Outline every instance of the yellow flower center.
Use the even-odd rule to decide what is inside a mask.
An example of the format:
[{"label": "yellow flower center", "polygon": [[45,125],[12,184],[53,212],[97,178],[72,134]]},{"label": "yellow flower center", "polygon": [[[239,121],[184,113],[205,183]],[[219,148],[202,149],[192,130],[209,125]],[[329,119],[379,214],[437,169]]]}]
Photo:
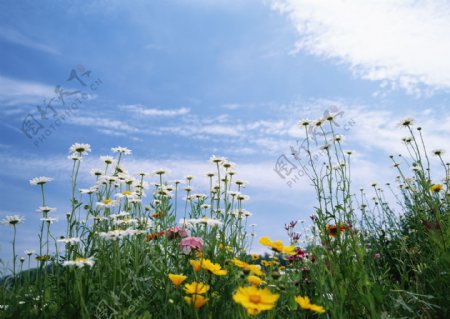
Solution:
[{"label": "yellow flower center", "polygon": [[105,204],[108,204],[112,202],[112,200],[110,199],[106,199],[102,202]]},{"label": "yellow flower center", "polygon": [[259,295],[250,295],[249,298],[250,302],[257,304],[261,302],[261,296]]}]

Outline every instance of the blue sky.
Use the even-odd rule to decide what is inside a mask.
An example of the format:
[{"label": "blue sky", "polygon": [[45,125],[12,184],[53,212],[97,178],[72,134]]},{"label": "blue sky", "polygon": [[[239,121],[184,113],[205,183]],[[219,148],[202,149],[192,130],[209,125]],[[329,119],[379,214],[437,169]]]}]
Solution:
[{"label": "blue sky", "polygon": [[[172,170],[171,179],[178,179],[188,174],[194,174],[197,191],[206,191],[203,175],[211,168],[206,160],[213,154],[226,157],[235,162],[240,176],[249,182],[246,192],[252,197],[247,205],[259,234],[285,239],[283,224],[294,219],[307,219],[315,205],[309,182],[304,178],[290,184],[273,170],[279,155],[289,156],[290,149],[303,134],[296,124],[302,118],[317,118],[330,109],[342,111],[342,130],[349,148],[356,151],[354,173],[356,186],[366,186],[375,180],[381,183],[393,179],[388,154],[402,151],[400,140],[404,133],[395,126],[402,117],[413,116],[423,125],[430,148],[446,148],[450,139],[450,111],[448,106],[450,82],[450,6],[444,1],[308,1],[208,0],[148,1],[103,1],[89,2],[5,1],[0,2],[0,164],[0,192],[1,196],[0,217],[18,213],[27,219],[19,230],[21,241],[20,250],[35,247],[39,216],[34,211],[39,205],[39,192],[27,182],[34,177],[44,175],[56,178],[48,187],[49,205],[56,207],[61,229],[69,200],[70,161],[66,159],[68,147],[75,142],[90,143],[94,152],[86,158],[80,186],[90,186],[89,169],[100,165],[98,156],[108,154],[111,147],[120,145],[132,148],[133,156],[125,162],[130,172],[166,167]],[[50,111],[47,120],[41,120],[37,108],[57,96],[54,88],[59,85],[66,93],[81,91],[86,99],[42,141],[37,140],[53,122]],[[27,137],[21,129],[27,114],[33,114],[43,127],[37,134]],[[2,226],[0,233],[0,258],[10,254],[11,229]],[[80,74],[91,70],[90,77],[84,76],[85,87],[75,80],[67,81],[72,70]],[[66,105],[55,99],[55,111],[60,112],[80,95],[66,96]],[[344,123],[356,123],[344,130]]]}]

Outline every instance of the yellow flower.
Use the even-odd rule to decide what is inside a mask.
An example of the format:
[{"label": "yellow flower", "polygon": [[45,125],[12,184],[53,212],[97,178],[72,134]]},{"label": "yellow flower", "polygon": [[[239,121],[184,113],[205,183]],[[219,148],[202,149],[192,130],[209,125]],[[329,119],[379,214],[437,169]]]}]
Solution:
[{"label": "yellow flower", "polygon": [[266,260],[262,260],[261,263],[262,266],[269,267],[272,265],[272,262]]},{"label": "yellow flower", "polygon": [[49,260],[50,258],[50,256],[48,255],[41,255],[43,256],[38,256],[35,258],[37,261],[44,262]]},{"label": "yellow flower", "polygon": [[295,301],[299,304],[301,308],[305,310],[309,310],[318,313],[324,313],[325,311],[325,310],[322,306],[316,305],[311,303],[309,298],[306,296],[304,297],[300,296],[296,296],[295,299]]},{"label": "yellow flower", "polygon": [[233,252],[233,249],[229,246],[228,245],[226,246],[222,245],[224,244],[219,244],[219,248],[225,250],[229,252]]},{"label": "yellow flower", "polygon": [[267,283],[260,278],[256,276],[252,275],[251,275],[247,277],[247,280],[249,284],[253,285],[258,286],[262,284],[263,284]]},{"label": "yellow flower", "polygon": [[430,189],[433,193],[437,193],[441,191],[442,189],[443,191],[443,185],[441,184],[435,184],[431,186]]},{"label": "yellow flower", "polygon": [[295,255],[295,246],[284,246],[282,242],[280,240],[274,241],[267,237],[261,237],[259,241],[262,245],[271,247],[272,250],[279,253],[283,253],[291,255]]},{"label": "yellow flower", "polygon": [[253,261],[255,261],[259,259],[259,255],[257,254],[251,254],[251,257]]},{"label": "yellow flower", "polygon": [[233,298],[235,302],[240,304],[246,308],[249,314],[258,314],[262,311],[264,311],[272,309],[279,298],[279,294],[275,294],[271,292],[267,287],[262,289],[252,286],[247,287],[241,287],[234,293]]},{"label": "yellow flower", "polygon": [[210,286],[206,284],[199,282],[194,282],[186,284],[185,283],[184,289],[187,294],[203,294],[207,293],[210,288]]},{"label": "yellow flower", "polygon": [[222,276],[227,274],[227,271],[223,269],[222,268],[219,264],[215,263],[213,263],[209,260],[208,259],[204,259],[201,263],[201,268],[206,270],[215,275]]},{"label": "yellow flower", "polygon": [[199,271],[201,268],[201,262],[198,260],[189,260],[190,263],[193,267],[194,271]]},{"label": "yellow flower", "polygon": [[181,275],[175,274],[169,274],[168,276],[172,283],[176,286],[178,286],[186,280],[187,276],[180,274]]},{"label": "yellow flower", "polygon": [[201,295],[194,294],[192,297],[186,296],[184,298],[187,303],[194,306],[196,309],[200,309],[201,307],[205,305],[208,300],[209,299],[205,298]]},{"label": "yellow flower", "polygon": [[128,191],[123,191],[122,194],[125,195],[132,195],[132,192]]},{"label": "yellow flower", "polygon": [[232,262],[238,267],[249,271],[258,276],[263,276],[263,273],[260,268],[256,265],[252,265],[242,261],[235,258],[233,258]]}]

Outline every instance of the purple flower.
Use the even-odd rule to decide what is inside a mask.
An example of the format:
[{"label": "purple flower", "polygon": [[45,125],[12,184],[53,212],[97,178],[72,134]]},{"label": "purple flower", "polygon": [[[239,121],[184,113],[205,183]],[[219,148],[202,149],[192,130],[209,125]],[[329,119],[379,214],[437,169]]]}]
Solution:
[{"label": "purple flower", "polygon": [[306,251],[301,249],[299,249],[296,251],[296,255],[289,256],[288,259],[289,262],[292,262],[296,260],[303,260],[303,259],[308,257],[308,255]]},{"label": "purple flower", "polygon": [[299,233],[294,233],[292,237],[292,239],[293,241],[298,242],[301,236],[301,234]]},{"label": "purple flower", "polygon": [[284,229],[285,227],[285,230],[289,231],[291,229],[295,228],[296,224],[297,226],[298,221],[292,221],[288,224],[285,224]]}]

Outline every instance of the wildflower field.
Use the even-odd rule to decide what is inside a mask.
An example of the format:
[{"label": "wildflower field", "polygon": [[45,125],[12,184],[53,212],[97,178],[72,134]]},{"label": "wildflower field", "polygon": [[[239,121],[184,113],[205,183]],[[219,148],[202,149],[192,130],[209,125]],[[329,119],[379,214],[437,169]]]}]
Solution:
[{"label": "wildflower field", "polygon": [[[450,318],[450,291],[449,174],[450,164],[444,160],[444,150],[427,150],[422,130],[412,119],[404,119],[399,126],[408,136],[403,139],[405,155],[389,155],[397,175],[396,182],[370,186],[373,199],[362,189],[354,189],[351,176],[352,151],[345,151],[343,137],[335,133],[334,118],[331,114],[316,121],[299,121],[299,129],[304,131],[309,162],[306,173],[316,193],[316,206],[311,208],[311,232],[307,245],[300,245],[297,221],[286,221],[287,241],[269,236],[255,237],[252,228],[254,218],[245,208],[246,196],[234,163],[220,157],[210,157],[211,173],[204,173],[210,187],[203,193],[193,192],[191,175],[182,180],[167,180],[167,170],[128,173],[126,167],[131,151],[124,147],[112,147],[112,155],[100,156],[101,169],[92,170],[92,184],[87,189],[77,181],[85,156],[92,156],[90,144],[75,144],[70,147],[69,160],[73,162],[70,199],[71,209],[67,214],[65,235],[52,230],[52,194],[47,194],[46,187],[53,179],[49,177],[35,177],[29,182],[42,196],[42,201],[35,205],[42,216],[36,240],[39,250],[16,251],[16,241],[20,239],[22,216],[4,216],[2,224],[13,229],[11,252],[12,266],[0,276],[0,318],[317,318]],[[320,161],[313,160],[310,127],[332,135],[323,134]],[[256,240],[271,252],[264,255],[251,254],[249,248]],[[389,192],[396,202],[387,202]]]}]

